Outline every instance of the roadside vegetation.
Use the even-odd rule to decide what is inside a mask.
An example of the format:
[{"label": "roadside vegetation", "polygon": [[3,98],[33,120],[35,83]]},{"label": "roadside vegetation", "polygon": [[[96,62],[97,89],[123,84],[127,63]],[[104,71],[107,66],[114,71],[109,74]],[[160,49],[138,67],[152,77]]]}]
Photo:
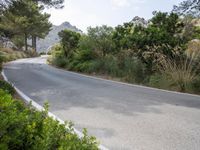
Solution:
[{"label": "roadside vegetation", "polygon": [[60,67],[70,70],[94,75],[107,76],[112,78],[116,78],[122,81],[165,89],[200,94],[200,58],[199,21],[195,16],[189,15],[181,16],[174,12],[168,13],[158,12],[154,12],[147,26],[140,24],[136,24],[132,22],[125,23],[114,28],[103,25],[104,26],[93,27],[95,28],[89,27],[86,34],[81,34],[66,30],[60,32],[59,36],[61,40],[59,44],[53,47],[51,51],[51,57],[49,58],[49,62],[54,65]]},{"label": "roadside vegetation", "polygon": [[28,50],[30,51],[24,51],[16,50],[9,48],[4,48],[0,47],[0,55],[1,59],[5,62],[11,61],[23,58],[35,57],[39,55],[34,51]]},{"label": "roadside vegetation", "polygon": [[87,130],[82,131],[84,136],[81,139],[74,131],[72,123],[68,122],[65,124],[61,124],[57,121],[50,117],[48,117],[48,105],[45,105],[45,110],[40,112],[34,109],[30,104],[26,105],[20,100],[15,100],[12,96],[15,92],[12,86],[5,82],[1,80],[0,83],[0,113],[1,111],[0,118],[1,122],[0,123],[0,149],[5,150],[16,149],[14,150],[28,149],[32,150],[37,149],[46,150],[55,149],[64,150],[68,149],[73,150],[79,149],[84,150],[92,149],[93,150],[98,150],[98,144],[95,138],[87,135]]}]

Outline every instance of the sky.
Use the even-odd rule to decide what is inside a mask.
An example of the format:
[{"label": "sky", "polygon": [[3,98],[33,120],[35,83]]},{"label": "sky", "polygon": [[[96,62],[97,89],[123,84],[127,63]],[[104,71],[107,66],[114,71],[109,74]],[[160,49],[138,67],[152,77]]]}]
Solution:
[{"label": "sky", "polygon": [[156,10],[156,11],[160,11],[167,12],[171,11],[173,7],[173,5],[179,4],[179,3],[184,0],[65,0],[63,9],[56,9],[52,8],[44,11],[51,14],[50,21],[55,25],[59,25],[64,22],[67,21],[74,25],[78,28],[85,32],[86,32],[88,26],[94,27],[95,26],[106,25],[114,27],[125,22],[129,22],[130,21],[136,16],[142,17],[146,19],[150,19],[152,16],[152,12]]}]

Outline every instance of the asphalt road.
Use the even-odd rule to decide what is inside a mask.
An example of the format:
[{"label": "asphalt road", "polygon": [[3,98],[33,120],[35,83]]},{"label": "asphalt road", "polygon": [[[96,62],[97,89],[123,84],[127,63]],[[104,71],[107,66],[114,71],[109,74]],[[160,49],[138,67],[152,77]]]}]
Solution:
[{"label": "asphalt road", "polygon": [[200,96],[181,94],[137,86],[133,86],[102,80],[92,78],[54,68],[45,64],[45,58],[34,58],[32,59],[24,59],[9,63],[5,67],[5,74],[11,82],[28,96],[41,105],[48,100],[50,105],[50,111],[59,117],[64,120],[70,120],[74,122],[77,129],[88,128],[89,134],[94,135],[100,140],[101,144],[110,149],[117,150],[200,150]]}]

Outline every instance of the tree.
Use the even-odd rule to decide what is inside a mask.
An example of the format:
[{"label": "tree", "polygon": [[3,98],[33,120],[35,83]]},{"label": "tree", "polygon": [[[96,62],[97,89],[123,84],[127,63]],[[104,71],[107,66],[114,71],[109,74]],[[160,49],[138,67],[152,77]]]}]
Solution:
[{"label": "tree", "polygon": [[200,17],[200,1],[198,0],[186,0],[182,2],[177,6],[174,6],[173,12],[178,13],[180,15],[191,15],[196,17]]},{"label": "tree", "polygon": [[95,50],[101,54],[102,56],[106,56],[105,55],[113,52],[114,46],[112,39],[113,28],[111,27],[109,27],[105,25],[102,26],[93,28],[91,27],[88,28],[88,36],[91,41],[93,41],[94,45],[94,50]]},{"label": "tree", "polygon": [[50,29],[52,26],[52,25],[49,21],[49,19],[50,15],[46,13],[40,13],[41,7],[38,7],[38,5],[34,5],[34,10],[33,8],[31,12],[30,10],[31,20],[30,19],[31,24],[30,25],[31,29],[29,33],[32,39],[32,46],[35,51],[36,51],[37,43],[36,45],[37,38],[43,38],[49,33]]},{"label": "tree", "polygon": [[[37,5],[44,7],[44,6],[47,7],[52,7],[56,8],[60,9],[58,8],[63,8],[64,6],[63,7],[64,0],[30,0],[33,2]],[[0,3],[0,17],[4,14],[3,13],[7,8],[8,10],[8,7],[13,5],[14,4],[15,4],[20,1],[22,0],[1,0]],[[8,31],[1,28],[0,33],[1,36],[7,36],[11,34]],[[0,22],[1,22],[1,18],[0,18]],[[26,2],[26,0],[23,1]]]},{"label": "tree", "polygon": [[10,5],[9,9],[8,9],[4,11],[2,16],[1,17],[0,28],[6,31],[8,31],[14,34],[15,35],[24,35],[24,40],[25,48],[27,51],[27,41],[29,29],[29,25],[28,18],[25,16],[19,15],[14,13],[13,10],[17,10],[18,9],[14,9],[17,7],[13,7],[15,5],[12,5],[12,7]]},{"label": "tree", "polygon": [[178,53],[182,53],[184,49],[184,45],[185,45],[187,41],[183,40],[182,36],[182,32],[184,28],[184,24],[180,20],[178,15],[173,13],[167,14],[169,13],[155,12],[153,18],[149,21],[151,22],[149,26],[141,33],[139,29],[139,31],[135,30],[136,34],[133,34],[133,37],[131,37],[133,41],[137,41],[136,42],[132,44],[135,45],[138,49],[138,56],[140,56],[143,61],[148,65],[148,68],[152,68],[156,62],[157,64],[158,62],[163,57],[174,58],[175,54]]},{"label": "tree", "polygon": [[131,44],[129,40],[130,35],[134,32],[134,28],[135,28],[134,24],[130,22],[126,23],[122,24],[124,25],[118,25],[115,29],[112,36],[112,40],[113,40],[116,46],[116,49],[121,50],[125,49],[129,49],[131,46]]},{"label": "tree", "polygon": [[19,0],[17,1],[13,1],[12,5],[11,5],[5,10],[4,11],[1,17],[0,28],[13,33],[13,34],[20,35],[24,35],[24,43],[26,51],[28,47],[27,44],[27,38],[31,36],[32,36],[33,43],[33,47],[36,51],[36,37],[44,38],[48,33],[50,29],[51,25],[48,20],[50,16],[51,15],[49,15],[45,13],[43,14],[39,12],[44,8],[41,6],[35,5],[37,4],[30,0],[23,1],[25,0]]},{"label": "tree", "polygon": [[113,39],[120,51],[124,51],[131,50],[130,56],[131,55],[133,56],[131,57],[136,57],[140,59],[144,63],[146,64],[148,69],[151,71],[157,62],[158,60],[159,62],[162,57],[170,57],[170,58],[174,57],[174,53],[180,52],[184,48],[184,44],[186,43],[188,39],[184,39],[182,35],[183,30],[184,28],[184,24],[177,14],[173,13],[171,13],[153,12],[154,15],[147,27],[145,26],[146,27],[139,25],[135,25],[132,23],[125,23],[124,25],[116,27],[113,35]]},{"label": "tree", "polygon": [[57,9],[62,8],[64,7],[63,4],[64,0],[32,0],[35,2],[40,3],[48,7],[49,7],[59,8]]},{"label": "tree", "polygon": [[35,51],[37,50],[36,47],[37,49],[36,39],[39,38],[45,38],[45,36],[49,33],[50,29],[52,26],[52,25],[48,20],[50,16],[50,15],[45,13],[43,14],[39,13],[38,15],[34,15],[34,20],[31,26],[32,28],[32,29],[30,33],[30,34],[32,38],[32,46]]},{"label": "tree", "polygon": [[63,48],[65,57],[69,58],[72,54],[74,50],[78,47],[79,39],[80,39],[80,35],[79,33],[68,30],[62,30],[62,31],[58,33],[58,34],[61,39],[61,44]]},{"label": "tree", "polygon": [[[49,7],[59,8],[63,8],[63,4],[64,0],[32,0],[32,2],[39,3],[42,5]],[[0,7],[1,9],[0,10],[8,6],[13,4],[15,2],[19,0],[1,0],[0,3]]]}]

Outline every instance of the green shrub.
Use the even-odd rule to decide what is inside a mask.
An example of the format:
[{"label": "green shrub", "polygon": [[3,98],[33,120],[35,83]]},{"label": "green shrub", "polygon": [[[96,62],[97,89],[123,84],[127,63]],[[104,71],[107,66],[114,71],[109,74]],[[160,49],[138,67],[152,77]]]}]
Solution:
[{"label": "green shrub", "polygon": [[52,63],[56,66],[63,68],[65,68],[67,66],[68,62],[66,58],[67,57],[57,57],[55,58],[56,57],[52,58]]},{"label": "green shrub", "polygon": [[95,54],[92,50],[84,49],[86,50],[77,50],[77,51],[72,57],[70,63],[69,61],[68,69],[81,72],[85,72],[90,73],[95,71],[93,65],[95,60],[97,56]]},{"label": "green shrub", "polygon": [[93,62],[91,61],[87,61],[80,63],[77,62],[77,63],[73,61],[73,65],[72,62],[69,67],[70,71],[71,70],[82,72],[85,72],[90,73],[94,72],[93,67]]},{"label": "green shrub", "polygon": [[105,57],[101,59],[102,63],[103,67],[102,65],[102,70],[100,71],[107,73],[105,74],[110,74],[112,76],[118,76],[118,70],[119,72],[118,63],[116,57],[115,57],[111,55],[107,55],[109,56],[105,56]]},{"label": "green shrub", "polygon": [[82,50],[78,50],[76,54],[75,54],[73,59],[80,62],[90,61],[96,59],[97,57],[95,53],[94,52],[94,51],[86,49]]},{"label": "green shrub", "polygon": [[49,60],[51,64],[55,65],[56,66],[64,68],[68,65],[68,61],[64,54],[64,52],[61,46],[59,45],[55,45],[52,49],[51,51],[52,53],[51,59]]},{"label": "green shrub", "polygon": [[25,107],[23,103],[20,101],[13,100],[11,96],[2,90],[0,90],[0,113],[1,111],[0,120],[0,149],[6,150],[11,149],[19,150],[23,149],[38,150],[52,150],[56,149],[63,150],[74,150],[78,149],[85,150],[91,149],[94,150],[98,149],[98,145],[95,138],[88,136],[86,131],[83,132],[84,136],[80,139],[77,134],[75,134],[71,123],[65,123],[69,127],[66,129],[64,124],[59,124],[59,122],[53,119],[47,115],[47,106],[45,111],[40,112],[35,110],[30,106]]},{"label": "green shrub", "polygon": [[123,73],[125,77],[125,79],[129,82],[138,83],[142,83],[144,80],[146,76],[145,71],[146,69],[144,64],[139,60],[135,58],[126,58],[124,61],[123,72],[125,73]]},{"label": "green shrub", "polygon": [[15,92],[15,91],[13,87],[13,86],[6,82],[7,81],[0,80],[0,89],[2,89],[6,92],[13,95]]}]

